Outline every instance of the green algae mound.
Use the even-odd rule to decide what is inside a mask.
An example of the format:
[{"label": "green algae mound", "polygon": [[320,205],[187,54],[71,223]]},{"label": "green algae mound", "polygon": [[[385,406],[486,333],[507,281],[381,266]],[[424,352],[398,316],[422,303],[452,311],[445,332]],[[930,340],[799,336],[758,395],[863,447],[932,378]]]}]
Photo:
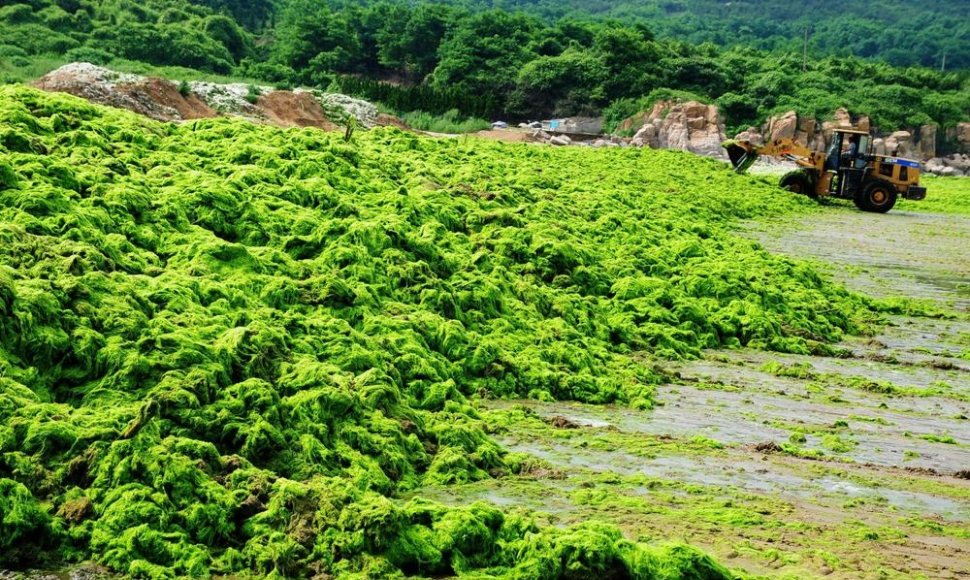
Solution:
[{"label": "green algae mound", "polygon": [[315,129],[277,129],[225,118],[166,125],[69,97],[9,86],[0,88],[0,538],[0,567],[93,559],[135,577],[197,576],[215,573],[417,575],[476,574],[528,578],[582,577],[721,578],[728,572],[687,546],[652,547],[625,541],[614,527],[591,523],[564,530],[540,529],[526,513],[504,512],[483,504],[451,509],[396,496],[424,485],[458,483],[503,476],[510,468],[473,406],[475,397],[533,397],[650,406],[659,376],[642,358],[695,356],[704,347],[744,345],[808,353],[860,327],[867,304],[824,281],[808,266],[774,257],[727,230],[738,219],[780,212],[799,201],[753,178],[734,175],[717,162],[662,151],[555,149],[467,140],[432,140],[390,129],[356,134],[352,143]]}]

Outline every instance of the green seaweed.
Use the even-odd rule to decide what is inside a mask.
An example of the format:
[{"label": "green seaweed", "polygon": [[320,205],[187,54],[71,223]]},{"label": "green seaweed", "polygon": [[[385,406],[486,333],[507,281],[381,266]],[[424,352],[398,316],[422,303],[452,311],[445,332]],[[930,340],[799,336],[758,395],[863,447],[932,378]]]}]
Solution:
[{"label": "green seaweed", "polygon": [[643,359],[697,357],[703,348],[740,345],[805,354],[873,321],[872,304],[828,282],[809,266],[775,256],[730,231],[738,220],[810,207],[757,180],[731,174],[716,162],[667,151],[557,149],[469,140],[433,140],[386,128],[358,133],[351,142],[315,129],[281,129],[224,118],[165,125],[68,97],[10,85],[0,90],[0,470],[14,551],[26,555],[37,540],[44,555],[68,561],[92,559],[136,578],[248,572],[292,576],[318,570],[337,574],[476,573],[526,577],[565,577],[625,571],[631,576],[723,578],[725,571],[688,547],[658,548],[621,541],[618,530],[597,524],[566,530],[538,528],[483,505],[456,511],[422,504],[400,507],[392,499],[421,485],[478,481],[514,470],[472,404],[476,398],[521,396],[650,407],[662,375]]},{"label": "green seaweed", "polygon": [[10,479],[0,477],[0,566],[11,566],[36,564],[43,550],[49,549],[57,543],[63,534],[61,529],[25,486]]}]

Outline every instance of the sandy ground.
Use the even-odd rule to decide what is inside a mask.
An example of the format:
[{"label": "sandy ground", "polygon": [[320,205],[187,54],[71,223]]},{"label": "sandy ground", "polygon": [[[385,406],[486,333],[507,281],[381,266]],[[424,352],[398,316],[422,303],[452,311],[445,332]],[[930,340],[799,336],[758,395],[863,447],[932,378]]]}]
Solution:
[{"label": "sandy ground", "polygon": [[682,540],[702,548],[736,571],[766,577],[814,578],[970,578],[970,350],[970,297],[967,292],[970,275],[970,220],[961,217],[898,211],[883,215],[864,214],[847,205],[831,205],[800,223],[748,224],[744,232],[775,252],[816,260],[848,288],[881,297],[920,297],[957,315],[945,319],[893,316],[875,337],[846,339],[843,358],[785,355],[750,350],[710,351],[700,360],[667,365],[679,379],[658,389],[659,406],[652,410],[527,401],[485,403],[491,411],[520,417],[496,435],[508,449],[530,454],[543,462],[524,475],[455,487],[421,490],[419,494],[455,504],[481,499],[507,506],[522,506],[544,512],[549,522],[560,526],[597,517],[619,524],[631,538],[649,541]]}]

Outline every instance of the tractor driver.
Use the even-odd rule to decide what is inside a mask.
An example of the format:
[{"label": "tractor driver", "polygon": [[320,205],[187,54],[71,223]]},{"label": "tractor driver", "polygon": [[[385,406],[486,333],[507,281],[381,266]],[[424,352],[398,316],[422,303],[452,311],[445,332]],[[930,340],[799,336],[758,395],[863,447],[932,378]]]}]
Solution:
[{"label": "tractor driver", "polygon": [[[849,135],[846,152],[841,152],[841,158],[845,166],[853,168],[859,152],[860,136],[855,134]],[[834,171],[839,168],[839,160],[840,154],[838,141],[834,139],[827,153],[825,168]]]},{"label": "tractor driver", "polygon": [[846,157],[850,164],[854,163],[854,162],[858,155],[859,143],[860,140],[859,135],[854,134],[850,135],[849,142],[848,150],[846,154]]}]

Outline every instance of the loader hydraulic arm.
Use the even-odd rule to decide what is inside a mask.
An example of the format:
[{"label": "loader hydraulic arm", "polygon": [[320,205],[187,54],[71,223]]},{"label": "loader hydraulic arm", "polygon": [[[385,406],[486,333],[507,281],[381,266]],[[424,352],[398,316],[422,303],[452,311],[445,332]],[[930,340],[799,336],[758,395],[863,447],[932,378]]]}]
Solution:
[{"label": "loader hydraulic arm", "polygon": [[803,167],[818,167],[819,154],[813,152],[803,145],[787,138],[773,141],[760,146],[755,145],[745,140],[729,140],[722,143],[736,172],[743,175],[759,156],[766,156],[774,157],[792,161]]}]

